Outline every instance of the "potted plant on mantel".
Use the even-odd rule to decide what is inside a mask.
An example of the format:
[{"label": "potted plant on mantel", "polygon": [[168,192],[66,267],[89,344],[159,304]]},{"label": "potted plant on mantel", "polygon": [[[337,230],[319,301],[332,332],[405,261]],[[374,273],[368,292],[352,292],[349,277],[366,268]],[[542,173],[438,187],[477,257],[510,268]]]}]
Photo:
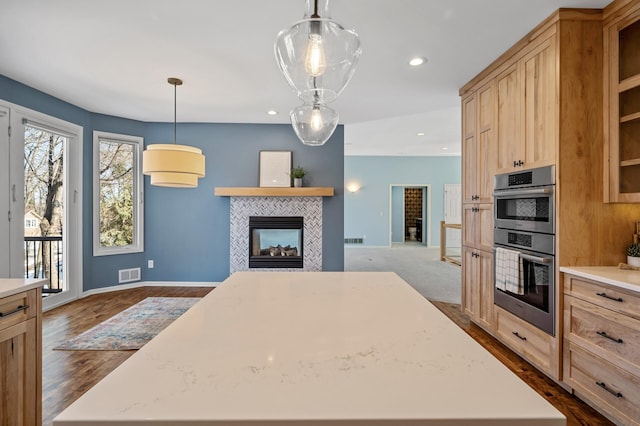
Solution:
[{"label": "potted plant on mantel", "polygon": [[303,185],[302,178],[309,173],[308,172],[307,170],[300,166],[296,166],[292,169],[291,174],[291,176],[294,180],[294,187],[302,187]]}]

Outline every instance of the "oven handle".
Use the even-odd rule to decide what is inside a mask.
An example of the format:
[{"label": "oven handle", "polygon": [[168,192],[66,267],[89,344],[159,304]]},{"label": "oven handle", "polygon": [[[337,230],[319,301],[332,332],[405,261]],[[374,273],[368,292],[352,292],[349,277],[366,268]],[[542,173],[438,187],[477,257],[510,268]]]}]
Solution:
[{"label": "oven handle", "polygon": [[520,253],[519,256],[524,259],[535,262],[540,263],[551,263],[553,259],[552,258],[544,257],[533,256],[526,254]]},{"label": "oven handle", "polygon": [[537,188],[514,190],[505,190],[493,192],[492,196],[499,198],[507,197],[511,198],[513,196],[528,195],[532,195],[549,194],[553,193],[553,188],[546,187],[544,188]]},{"label": "oven handle", "polygon": [[[553,259],[549,257],[542,257],[525,254],[521,252],[518,252],[519,256],[520,257],[527,260],[539,263],[543,263],[545,264],[550,263],[554,260]],[[496,248],[497,247],[493,247],[493,251],[495,254]]]}]

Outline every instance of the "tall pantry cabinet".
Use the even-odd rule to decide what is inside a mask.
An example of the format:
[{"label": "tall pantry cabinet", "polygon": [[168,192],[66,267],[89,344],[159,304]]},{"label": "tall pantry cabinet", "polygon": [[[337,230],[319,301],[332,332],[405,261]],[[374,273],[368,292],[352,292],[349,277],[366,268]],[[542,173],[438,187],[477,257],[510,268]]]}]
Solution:
[{"label": "tall pantry cabinet", "polygon": [[492,330],[493,316],[493,258],[492,254],[493,238],[493,208],[492,199],[493,177],[495,170],[495,156],[492,131],[495,112],[494,93],[494,83],[490,82],[462,99],[463,111],[463,140],[462,145],[463,157],[463,246],[462,251],[463,265],[462,278],[463,282],[462,305],[463,311],[478,324],[489,330]]},{"label": "tall pantry cabinet", "polygon": [[[497,174],[556,164],[556,221],[557,225],[556,238],[556,266],[574,264],[576,258],[568,252],[578,246],[582,255],[586,251],[590,261],[588,228],[593,224],[587,206],[602,197],[601,185],[589,186],[593,164],[600,164],[602,158],[601,111],[602,79],[602,16],[600,10],[559,9],[461,89],[463,132],[463,263],[463,308],[472,320],[551,377],[561,379],[561,308],[560,285],[556,286],[556,324],[553,336],[547,334],[493,304],[493,176]],[[573,217],[558,218],[570,204]],[[559,271],[555,270],[556,282],[560,283]],[[514,335],[527,338],[514,339]]]}]

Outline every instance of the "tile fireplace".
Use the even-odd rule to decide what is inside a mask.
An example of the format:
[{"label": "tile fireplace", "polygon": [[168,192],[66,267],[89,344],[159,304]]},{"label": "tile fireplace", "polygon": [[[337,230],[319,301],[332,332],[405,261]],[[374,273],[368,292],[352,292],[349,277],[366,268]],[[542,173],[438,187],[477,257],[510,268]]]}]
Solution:
[{"label": "tile fireplace", "polygon": [[[242,271],[322,271],[322,238],[323,206],[322,197],[289,196],[230,196],[230,273]],[[301,221],[299,243],[290,228],[282,227],[279,219],[284,217],[288,219],[297,218]],[[258,253],[262,250],[272,250],[269,246],[273,246],[273,257],[269,251],[268,260],[266,253],[254,255],[255,239],[263,238],[264,244],[258,244]],[[251,217],[267,219],[261,223],[257,237],[251,228]],[[264,260],[272,261],[279,253],[278,265]],[[295,244],[298,252],[296,256],[292,256]],[[282,232],[273,232],[278,229]]]}]

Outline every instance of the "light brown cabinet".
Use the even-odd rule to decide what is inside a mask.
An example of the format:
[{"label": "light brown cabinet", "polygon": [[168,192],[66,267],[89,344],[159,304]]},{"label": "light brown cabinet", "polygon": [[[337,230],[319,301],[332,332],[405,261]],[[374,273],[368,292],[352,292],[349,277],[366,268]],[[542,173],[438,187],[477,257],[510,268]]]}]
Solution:
[{"label": "light brown cabinet", "polygon": [[493,204],[464,204],[462,215],[463,245],[469,247],[486,251],[491,251],[493,246],[493,235],[494,231],[493,224]]},{"label": "light brown cabinet", "polygon": [[32,426],[41,424],[41,345],[40,289],[34,289],[0,299],[0,366],[0,394],[2,398],[0,402],[0,425]]},{"label": "light brown cabinet", "polygon": [[[614,222],[599,235],[600,228],[594,229],[602,195],[601,165],[602,161],[602,72],[602,10],[560,9],[535,28],[460,90],[463,107],[463,123],[472,123],[471,114],[476,116],[475,124],[465,124],[464,139],[474,142],[463,153],[463,185],[477,185],[469,193],[474,195],[491,194],[493,190],[493,176],[486,176],[552,165],[556,169],[555,208],[556,231],[555,242],[555,282],[560,283],[559,266],[602,264],[610,252],[610,241],[621,233],[623,212],[607,212]],[[542,332],[516,316],[494,307],[493,324],[488,324],[477,315],[481,290],[485,284],[473,270],[477,258],[469,254],[463,258],[463,293],[467,299],[465,308],[473,321],[485,328],[519,354],[556,380],[561,380],[561,349],[562,323],[556,320],[553,335]],[[493,206],[491,197],[484,202],[467,199],[463,215],[463,245],[474,250],[491,253],[493,225],[484,227],[478,223],[494,224],[491,215],[484,220],[478,210],[482,205]],[[561,318],[561,290],[557,284],[555,291],[555,318]],[[523,329],[529,336],[525,342],[512,333]],[[473,100],[468,109],[464,107],[465,100]],[[468,153],[475,158],[464,158]]]},{"label": "light brown cabinet", "polygon": [[493,179],[496,167],[496,154],[493,133],[495,110],[495,90],[493,82],[490,82],[476,91],[463,99],[463,126],[462,157],[464,162],[463,167],[463,203],[492,203]]},{"label": "light brown cabinet", "polygon": [[556,371],[559,367],[559,357],[556,356],[558,349],[557,339],[536,327],[503,309],[496,307],[495,312],[496,321],[495,330],[495,336],[506,345],[543,371],[550,373]]},{"label": "light brown cabinet", "polygon": [[463,247],[463,263],[466,265],[462,274],[464,292],[462,296],[462,306],[465,313],[477,324],[488,330],[492,330],[494,325],[494,311],[493,284],[494,280],[493,265],[493,256],[491,251],[478,250],[470,247]]},{"label": "light brown cabinet", "polygon": [[496,80],[497,94],[497,118],[496,122],[497,136],[497,173],[504,173],[520,169],[526,169],[555,164],[555,153],[557,137],[557,96],[558,91],[556,81],[556,37],[552,35],[535,45],[527,47],[528,53],[497,76]]},{"label": "light brown cabinet", "polygon": [[590,402],[606,415],[616,422],[627,425],[640,425],[640,295],[617,287],[567,274],[564,275],[564,346],[563,381],[569,385],[580,398]]},{"label": "light brown cabinet", "polygon": [[605,115],[605,185],[604,190],[605,202],[640,202],[640,54],[640,1],[630,2],[621,8],[608,10],[605,15],[604,34],[605,57],[606,62],[604,78]]}]

